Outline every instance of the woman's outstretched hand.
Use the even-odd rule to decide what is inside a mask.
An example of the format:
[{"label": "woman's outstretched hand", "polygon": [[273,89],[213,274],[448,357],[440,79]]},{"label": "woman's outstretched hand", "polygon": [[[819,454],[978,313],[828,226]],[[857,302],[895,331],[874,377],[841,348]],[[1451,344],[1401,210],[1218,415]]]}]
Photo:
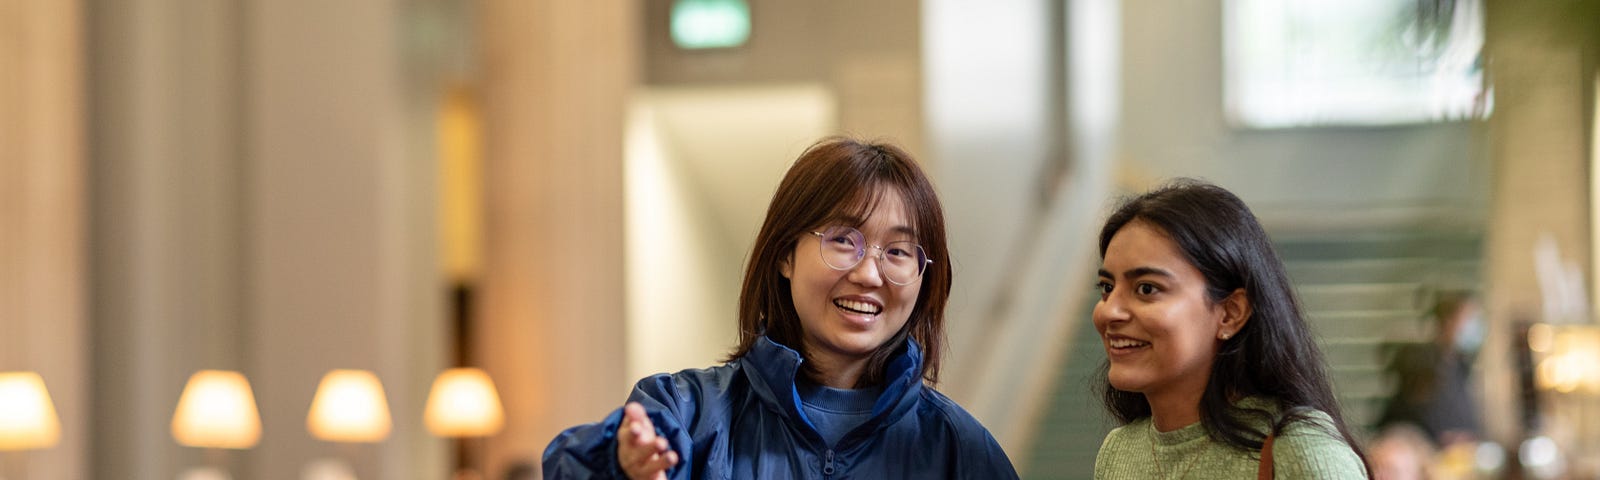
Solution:
[{"label": "woman's outstretched hand", "polygon": [[636,402],[630,402],[625,407],[622,421],[616,435],[618,440],[617,459],[624,473],[632,480],[666,480],[665,471],[675,465],[679,459],[678,454],[671,450],[667,439],[655,435],[655,427],[648,417],[642,405]]}]

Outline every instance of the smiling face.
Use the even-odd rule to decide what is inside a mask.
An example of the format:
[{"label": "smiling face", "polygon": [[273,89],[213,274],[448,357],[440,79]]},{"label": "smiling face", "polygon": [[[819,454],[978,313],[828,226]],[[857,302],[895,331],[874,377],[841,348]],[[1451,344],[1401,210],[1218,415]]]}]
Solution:
[{"label": "smiling face", "polygon": [[[780,267],[782,275],[789,280],[792,299],[803,330],[802,341],[809,361],[831,368],[863,361],[899,331],[907,322],[921,290],[921,278],[903,286],[887,282],[882,275],[876,249],[870,247],[867,256],[851,269],[837,270],[824,263],[819,252],[819,243],[825,240],[809,233],[803,235]],[[867,244],[880,246],[897,241],[916,241],[902,195],[889,191],[858,226],[848,219],[840,220],[839,224],[855,227],[863,233]],[[832,225],[818,225],[816,230],[821,231]]]},{"label": "smiling face", "polygon": [[1102,338],[1110,364],[1109,383],[1118,390],[1143,393],[1148,397],[1176,395],[1198,401],[1205,388],[1221,339],[1238,329],[1223,302],[1211,302],[1203,274],[1189,263],[1174,241],[1161,229],[1142,220],[1133,220],[1115,233],[1105,250],[1099,281],[1101,297],[1093,312],[1093,321]]}]

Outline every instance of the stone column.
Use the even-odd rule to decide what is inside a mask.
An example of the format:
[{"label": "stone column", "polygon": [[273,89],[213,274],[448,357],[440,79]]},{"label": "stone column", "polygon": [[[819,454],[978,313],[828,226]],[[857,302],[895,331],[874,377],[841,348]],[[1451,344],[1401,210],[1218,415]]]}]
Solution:
[{"label": "stone column", "polygon": [[[236,479],[297,478],[309,460],[343,456],[366,478],[437,478],[446,475],[444,442],[429,436],[422,425],[422,409],[432,377],[444,366],[445,322],[433,236],[433,163],[417,144],[417,114],[406,100],[401,0],[345,3],[146,0],[131,2],[106,0],[90,5],[93,157],[94,449],[93,475],[51,475],[38,478],[171,479],[185,469],[205,465],[226,467]],[[263,423],[263,438],[255,448],[212,455],[174,443],[168,425],[187,376],[202,368],[241,370],[251,382]],[[384,383],[394,426],[388,439],[376,445],[339,446],[315,440],[306,430],[305,417],[320,376],[334,368],[372,369]]]},{"label": "stone column", "polygon": [[0,0],[0,135],[0,371],[28,370],[41,374],[62,425],[61,442],[52,448],[6,456],[0,463],[11,462],[0,474],[13,473],[31,478],[85,478],[90,438],[88,363],[89,334],[84,306],[86,295],[85,209],[86,204],[82,86],[84,70],[80,3],[75,1],[39,2]]},{"label": "stone column", "polygon": [[[247,369],[256,385],[265,435],[246,470],[259,479],[297,478],[309,461],[335,457],[353,463],[359,478],[440,478],[446,475],[444,442],[429,435],[421,420],[432,377],[445,367],[446,319],[443,302],[444,275],[436,261],[434,219],[435,161],[416,152],[407,110],[402,1],[325,2],[312,0],[278,0],[244,5],[245,102],[243,153],[249,164],[243,173],[247,328],[243,332]],[[389,438],[378,444],[339,445],[315,439],[306,430],[306,414],[321,377],[335,367],[372,370],[383,383],[394,425]]]},{"label": "stone column", "polygon": [[200,368],[238,370],[243,367],[236,336],[242,322],[240,264],[239,124],[237,36],[237,3],[222,1],[181,5],[175,1],[102,1],[89,4],[92,156],[93,182],[92,270],[95,404],[93,478],[169,479],[206,461],[198,450],[177,445],[169,432],[170,421],[187,377]]},{"label": "stone column", "polygon": [[508,417],[505,431],[487,441],[487,476],[496,477],[514,462],[536,463],[546,444],[564,427],[597,420],[624,401],[630,380],[625,378],[622,176],[625,103],[637,76],[636,1],[486,0],[480,4],[486,136],[486,260],[474,355],[499,385]]},{"label": "stone column", "polygon": [[1489,1],[1486,50],[1494,84],[1495,110],[1488,124],[1494,166],[1491,214],[1485,256],[1486,302],[1491,328],[1484,348],[1485,426],[1491,439],[1512,442],[1520,432],[1516,424],[1518,401],[1512,361],[1507,350],[1513,337],[1513,320],[1563,321],[1542,317],[1541,283],[1535,270],[1535,248],[1541,237],[1553,239],[1563,258],[1577,265],[1588,265],[1590,256],[1589,201],[1589,157],[1586,129],[1594,61],[1591,31],[1595,28],[1595,9],[1582,1],[1539,2]]}]

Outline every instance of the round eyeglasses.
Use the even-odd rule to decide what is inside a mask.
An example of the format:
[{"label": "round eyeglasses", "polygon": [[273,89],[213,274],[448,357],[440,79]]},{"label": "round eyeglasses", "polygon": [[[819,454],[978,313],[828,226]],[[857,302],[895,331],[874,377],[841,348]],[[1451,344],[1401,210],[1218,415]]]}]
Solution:
[{"label": "round eyeglasses", "polygon": [[821,231],[809,232],[819,238],[819,252],[824,263],[835,270],[851,270],[867,257],[868,249],[877,249],[877,254],[873,255],[878,261],[878,267],[884,279],[896,285],[905,286],[919,280],[928,264],[933,263],[921,246],[913,242],[905,241],[890,242],[884,245],[867,245],[863,233],[854,228],[846,226],[834,226]]}]

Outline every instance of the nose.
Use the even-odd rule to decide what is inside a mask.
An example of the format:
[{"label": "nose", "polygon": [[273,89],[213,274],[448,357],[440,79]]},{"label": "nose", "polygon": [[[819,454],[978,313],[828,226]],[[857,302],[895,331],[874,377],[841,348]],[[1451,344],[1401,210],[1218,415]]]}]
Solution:
[{"label": "nose", "polygon": [[[871,287],[881,286],[884,281],[878,260],[882,257],[881,247],[873,246],[868,248],[860,262],[850,270],[848,277],[851,282],[861,285]],[[877,249],[876,254],[872,249]]]},{"label": "nose", "polygon": [[1093,308],[1092,319],[1097,328],[1103,332],[1108,325],[1117,322],[1127,321],[1129,317],[1128,311],[1124,305],[1121,297],[1114,289],[1113,292],[1104,296]]}]

